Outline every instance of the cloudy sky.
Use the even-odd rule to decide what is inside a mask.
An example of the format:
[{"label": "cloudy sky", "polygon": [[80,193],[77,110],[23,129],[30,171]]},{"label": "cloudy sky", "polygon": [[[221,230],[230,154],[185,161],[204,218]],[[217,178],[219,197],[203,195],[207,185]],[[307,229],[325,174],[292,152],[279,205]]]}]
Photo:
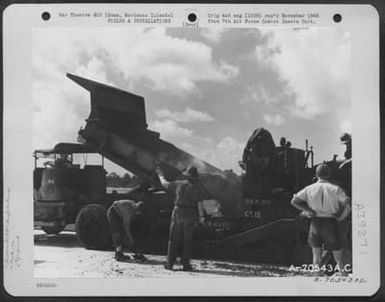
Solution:
[{"label": "cloudy sky", "polygon": [[[206,28],[197,29],[163,28],[128,28],[60,28],[35,29],[33,37],[34,148],[49,148],[60,141],[75,142],[78,129],[84,124],[90,109],[88,92],[67,78],[65,74],[69,72],[120,88],[143,96],[146,101],[147,121],[150,129],[160,132],[162,138],[222,169],[232,169],[239,173],[238,162],[241,158],[244,145],[254,129],[262,126],[271,132],[277,145],[282,135],[291,141],[294,147],[304,148],[306,138],[314,146],[316,162],[332,158],[333,154],[343,155],[344,150],[339,141],[340,134],[351,130],[349,62],[350,58],[350,36],[348,32],[328,28],[304,29],[273,28],[269,29],[228,29]],[[124,173],[124,171],[109,164],[106,169]]]}]

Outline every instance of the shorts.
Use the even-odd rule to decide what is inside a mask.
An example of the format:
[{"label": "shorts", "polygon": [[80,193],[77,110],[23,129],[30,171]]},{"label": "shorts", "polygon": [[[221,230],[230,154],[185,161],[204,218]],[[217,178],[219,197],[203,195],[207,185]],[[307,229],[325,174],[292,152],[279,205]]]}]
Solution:
[{"label": "shorts", "polygon": [[313,248],[322,248],[322,244],[326,250],[334,251],[342,248],[342,242],[339,229],[337,220],[334,218],[328,218],[314,217],[311,221],[308,240],[308,244]]}]

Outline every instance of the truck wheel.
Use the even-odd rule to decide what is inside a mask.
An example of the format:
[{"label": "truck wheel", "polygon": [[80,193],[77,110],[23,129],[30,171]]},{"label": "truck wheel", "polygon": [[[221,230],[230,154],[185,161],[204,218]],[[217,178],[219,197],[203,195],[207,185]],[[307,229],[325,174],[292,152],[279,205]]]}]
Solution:
[{"label": "truck wheel", "polygon": [[79,240],[86,248],[93,249],[98,249],[98,250],[107,248],[111,246],[111,237],[109,229],[106,211],[105,207],[99,204],[89,204],[81,209],[78,214],[76,220],[75,228],[77,236]]},{"label": "truck wheel", "polygon": [[54,227],[41,227],[42,230],[47,234],[53,234],[55,235],[60,233],[60,232],[65,228],[61,226],[58,226]]}]

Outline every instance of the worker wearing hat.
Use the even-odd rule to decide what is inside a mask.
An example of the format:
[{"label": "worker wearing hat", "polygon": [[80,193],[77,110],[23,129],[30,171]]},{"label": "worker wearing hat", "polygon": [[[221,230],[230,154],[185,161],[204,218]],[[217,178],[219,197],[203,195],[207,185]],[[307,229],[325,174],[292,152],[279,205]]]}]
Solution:
[{"label": "worker wearing hat", "polygon": [[171,182],[167,181],[162,170],[158,167],[156,171],[163,187],[171,191],[175,192],[174,208],[171,217],[167,258],[166,269],[171,270],[175,262],[179,246],[182,245],[182,259],[183,270],[191,270],[193,269],[190,263],[192,244],[193,231],[198,219],[198,203],[205,199],[209,199],[209,193],[200,181],[198,172],[196,167],[190,166],[182,173],[187,179],[177,180]]},{"label": "worker wearing hat", "polygon": [[132,200],[117,200],[111,205],[107,212],[107,216],[111,233],[113,243],[115,250],[115,259],[118,261],[123,261],[130,260],[131,257],[123,254],[123,243],[125,235],[129,242],[129,243],[134,253],[133,258],[138,261],[143,261],[147,260],[139,250],[136,241],[147,234],[148,230],[148,225],[144,216],[145,211],[146,211],[144,202],[140,201],[136,202]]},{"label": "worker wearing hat", "polygon": [[352,155],[352,136],[350,134],[346,133],[344,133],[340,138],[341,143],[346,145],[346,150],[344,154],[344,156],[346,160],[351,159]]},{"label": "worker wearing hat", "polygon": [[340,236],[338,225],[338,221],[342,221],[349,215],[351,208],[350,203],[350,199],[340,187],[329,182],[330,174],[330,168],[325,164],[319,164],[316,169],[317,182],[306,187],[296,194],[294,196],[291,202],[293,206],[302,211],[311,219],[311,223],[309,232],[308,241],[313,253],[313,264],[321,267],[322,261],[322,247],[332,253],[342,274],[347,273],[344,269],[342,246],[343,240]]}]

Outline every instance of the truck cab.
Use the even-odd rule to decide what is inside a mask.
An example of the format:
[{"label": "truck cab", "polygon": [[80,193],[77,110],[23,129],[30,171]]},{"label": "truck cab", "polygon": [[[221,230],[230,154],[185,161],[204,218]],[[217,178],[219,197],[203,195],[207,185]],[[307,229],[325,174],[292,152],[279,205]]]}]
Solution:
[{"label": "truck cab", "polygon": [[[73,143],[58,143],[53,149],[35,150],[33,154],[35,161],[33,176],[34,190],[34,223],[35,227],[39,227],[49,234],[58,234],[64,229],[66,225],[75,223],[77,214],[84,205],[90,202],[96,202],[103,199],[103,197],[106,193],[106,173],[104,167],[104,158],[98,154],[94,149],[84,145]],[[100,164],[88,164],[87,160],[91,153],[93,158],[98,157]]]}]

